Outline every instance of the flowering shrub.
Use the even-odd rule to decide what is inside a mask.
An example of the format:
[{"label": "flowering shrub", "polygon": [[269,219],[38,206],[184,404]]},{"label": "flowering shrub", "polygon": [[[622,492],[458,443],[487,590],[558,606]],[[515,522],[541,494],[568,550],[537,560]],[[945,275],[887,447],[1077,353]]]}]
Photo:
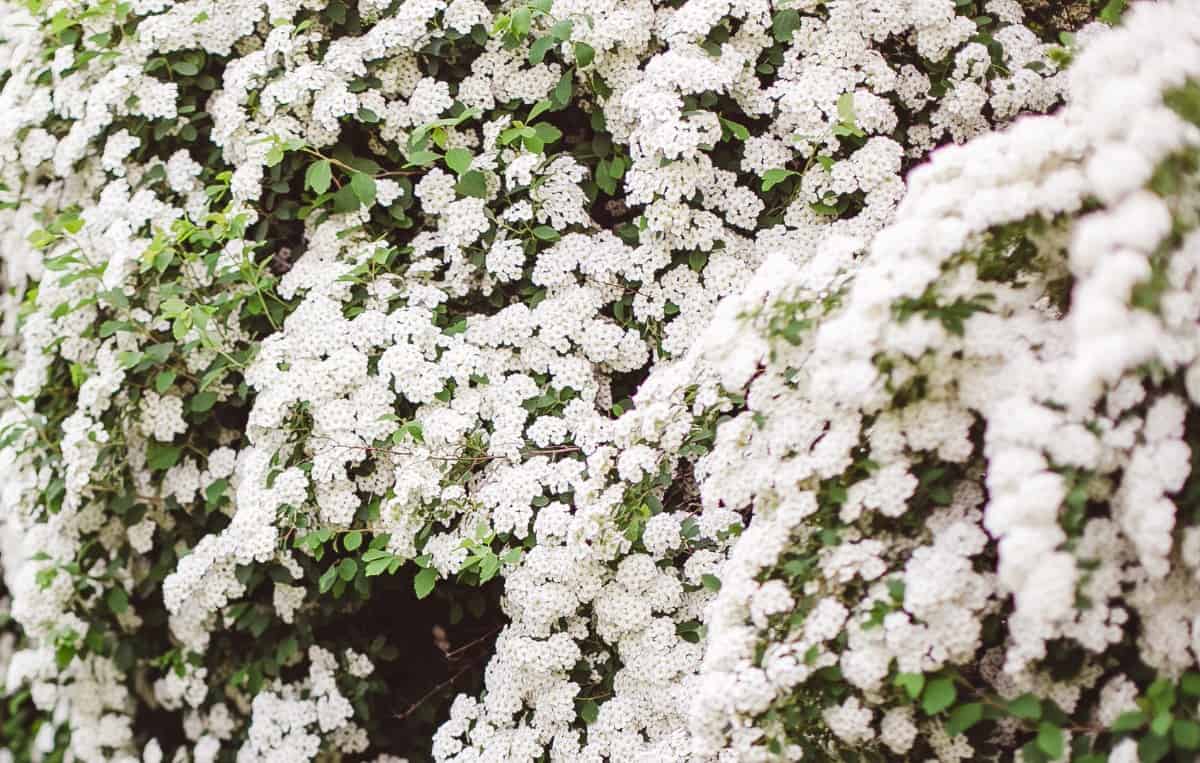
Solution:
[{"label": "flowering shrub", "polygon": [[[1197,485],[1191,469],[1199,438],[1193,406],[1200,400],[1198,176],[1200,139],[1197,9],[1138,8],[1122,33],[1094,40],[1070,73],[1070,100],[1065,110],[941,152],[913,172],[895,222],[876,237],[862,262],[851,264],[843,247],[827,246],[801,266],[782,254],[767,261],[746,291],[722,304],[706,343],[723,388],[744,391],[746,409],[718,430],[715,448],[698,463],[704,506],[754,504],[754,516],[721,571],[721,589],[707,619],[709,643],[701,673],[705,688],[692,706],[691,729],[708,750],[735,749],[741,761],[843,749],[956,761],[1020,749],[1020,760],[1155,760],[1200,749],[1197,607]],[[1194,54],[1153,53],[1151,39]]]},{"label": "flowering shrub", "polygon": [[721,761],[996,757],[1155,760],[1198,748],[1200,535],[1191,472],[1197,377],[1200,15],[1189,2],[1137,5],[1115,32],[1125,3],[916,0],[901,2],[360,0],[32,1],[4,6],[0,135],[5,400],[0,420],[0,536],[7,601],[0,655],[7,676],[2,738],[11,760]]}]

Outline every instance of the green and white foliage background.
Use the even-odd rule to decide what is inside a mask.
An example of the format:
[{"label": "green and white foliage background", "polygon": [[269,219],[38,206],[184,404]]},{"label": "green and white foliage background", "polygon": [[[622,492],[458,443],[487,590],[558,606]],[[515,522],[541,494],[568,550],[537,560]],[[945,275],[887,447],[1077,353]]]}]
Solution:
[{"label": "green and white foliage background", "polygon": [[1200,325],[1200,6],[1193,1],[909,0],[267,0],[12,0],[0,4],[0,363],[1,761],[264,761],[627,762],[1192,760],[1200,746]]}]

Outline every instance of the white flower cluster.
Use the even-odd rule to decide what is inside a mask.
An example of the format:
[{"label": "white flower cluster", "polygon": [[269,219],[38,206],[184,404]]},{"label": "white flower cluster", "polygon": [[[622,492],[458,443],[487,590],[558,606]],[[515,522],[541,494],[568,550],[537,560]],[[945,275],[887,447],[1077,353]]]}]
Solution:
[{"label": "white flower cluster", "polygon": [[[964,736],[947,737],[941,719],[917,720],[897,684],[981,664],[979,690],[1010,701],[1025,693],[1086,717],[1080,696],[1110,674],[1100,704],[1101,729],[1134,704],[1139,688],[1111,667],[1139,663],[1174,680],[1200,661],[1200,597],[1194,552],[1179,557],[1178,539],[1197,537],[1184,493],[1198,440],[1188,417],[1200,401],[1200,249],[1194,164],[1200,144],[1197,114],[1178,107],[1182,83],[1194,99],[1200,70],[1200,18],[1194,5],[1136,7],[1121,32],[1093,40],[1071,70],[1068,108],[941,151],[913,173],[896,221],[876,236],[860,266],[834,244],[801,265],[782,253],[768,261],[741,295],[722,304],[711,332],[701,340],[727,388],[745,390],[746,410],[719,430],[715,450],[698,464],[704,505],[755,506],[754,517],[721,570],[722,589],[708,614],[709,642],[690,721],[699,753],[733,752],[736,760],[774,760],[785,747],[797,755],[820,736],[781,721],[783,710],[809,696],[825,704],[820,719],[841,746],[880,745],[890,753],[960,760],[976,754]],[[830,680],[855,691],[840,704],[830,703]],[[1056,665],[1070,652],[1082,662],[1066,677]]]},{"label": "white flower cluster", "polygon": [[[623,298],[625,282],[639,284],[631,309],[640,321],[665,319],[668,303],[678,315],[666,325],[660,351],[681,352],[707,319],[717,299],[733,290],[769,248],[801,235],[812,241],[828,226],[808,210],[803,234],[778,232],[757,247],[721,222],[752,231],[763,206],[755,192],[737,185],[736,173],[713,166],[704,140],[683,153],[679,141],[637,132],[673,129],[665,113],[643,113],[642,100],[700,94],[715,89],[700,73],[709,64],[691,36],[669,33],[671,44],[689,52],[695,81],[673,74],[673,53],[658,54],[647,67],[650,77],[614,87],[603,110],[615,138],[630,144],[627,203],[645,205],[646,234],[635,248],[609,233],[569,233],[537,255],[530,279],[545,294],[534,308],[519,303],[466,321],[465,332],[449,335],[438,328],[439,307],[465,295],[476,277],[466,254],[484,234],[495,237],[487,255],[487,272],[502,282],[518,277],[526,258],[521,244],[492,230],[480,199],[456,197],[454,176],[435,168],[412,191],[436,228],[414,237],[408,270],[363,283],[372,300],[352,318],[341,305],[357,298],[346,279],[380,250],[352,233],[359,219],[331,220],[311,229],[305,253],[281,281],[282,294],[307,293],[280,333],[266,340],[246,378],[258,392],[248,431],[255,448],[244,455],[235,519],[218,540],[206,540],[167,582],[169,592],[236,589],[231,561],[264,561],[277,537],[280,507],[314,505],[320,524],[353,525],[364,495],[381,498],[380,517],[371,528],[389,533],[389,550],[403,559],[426,553],[440,576],[454,575],[468,562],[467,544],[480,524],[519,541],[536,534],[540,548],[556,537],[539,534],[532,522],[538,502],[565,492],[574,494],[576,517],[593,491],[611,503],[621,492],[601,481],[612,457],[599,445],[615,440],[607,410],[612,375],[645,367],[650,349],[642,336],[605,316]],[[277,99],[287,77],[313,76],[309,53],[321,39],[306,33],[282,42],[286,27],[276,27],[284,69],[267,70],[272,45],[232,64],[215,113],[217,133],[230,155],[265,158],[264,138],[294,134],[318,146],[336,140],[336,116],[366,105],[382,116],[381,138],[398,140],[451,105],[429,80],[396,80],[403,101],[349,97],[344,85],[305,86],[315,95]],[[529,195],[500,213],[508,221],[588,226],[580,166],[566,156],[546,163],[536,154],[506,150],[499,143],[505,121],[484,123],[481,136],[459,127],[450,144],[481,149],[469,167],[496,174],[496,196]],[[829,170],[839,193],[865,192],[872,211],[844,231],[865,237],[888,220],[900,192],[901,146],[881,136]],[[853,41],[822,56],[794,37],[786,47],[799,70],[847,69],[826,105],[824,151],[837,153],[838,98],[864,80],[863,72],[842,62]],[[798,74],[752,98],[745,74],[730,79],[729,90],[748,115],[772,115],[768,104],[808,83]],[[633,484],[658,470],[665,446],[657,443],[625,449],[616,465],[620,480]],[[384,37],[380,26],[365,37],[338,41],[346,62],[327,74],[348,83]],[[636,65],[646,50],[638,40],[605,53],[595,37],[577,39],[598,49],[596,69],[604,73]],[[225,604],[182,595],[168,597],[174,621],[187,630]],[[862,101],[863,124],[880,134],[896,128],[894,107],[877,95]],[[510,609],[549,623],[592,599],[575,591],[564,609],[520,606],[509,579]],[[686,264],[660,272],[676,248],[711,250],[701,281]],[[759,49],[770,44],[766,6],[732,11],[754,23]],[[576,719],[568,712],[531,742],[540,750]],[[289,458],[312,469],[289,468],[264,492],[269,465]],[[463,485],[460,455],[476,453],[487,462]],[[389,55],[425,43],[410,25],[409,39],[387,38]],[[854,28],[866,22],[844,5],[826,23]],[[727,45],[720,64],[736,72],[752,57]],[[775,113],[770,122],[780,137],[797,137],[802,131]],[[563,529],[561,541],[596,540],[597,529]],[[319,115],[331,86],[344,95],[329,119]],[[273,106],[248,113],[249,93],[261,88]],[[296,410],[312,421],[302,439],[290,435]],[[800,210],[826,197],[816,190],[800,195],[789,208]],[[666,552],[674,547],[657,541],[660,520],[648,532],[647,548]],[[554,8],[544,24],[576,18],[574,8]],[[535,94],[553,86],[560,72],[551,63]],[[521,687],[528,703],[562,694]],[[725,529],[735,516],[710,519],[706,537]],[[400,428],[393,411],[413,405],[409,429]],[[864,30],[860,41],[905,33],[903,25],[887,32]],[[816,154],[796,143],[779,161]],[[476,72],[501,60],[500,49],[473,65]],[[699,192],[707,209],[691,211],[683,201]],[[461,101],[468,106],[489,107],[503,95]],[[599,549],[605,561],[622,550],[610,540]],[[588,461],[555,458],[555,452],[588,453]],[[417,540],[434,521],[451,529]],[[368,445],[382,440],[397,444],[380,455]],[[492,73],[489,88],[517,87]],[[662,728],[677,730],[679,718],[667,715]],[[524,401],[553,399],[530,412]],[[431,14],[436,7],[412,6],[412,13]],[[952,12],[938,23],[963,23]],[[577,584],[558,580],[556,588],[570,590]],[[871,106],[887,115],[867,119]]]},{"label": "white flower cluster", "polygon": [[339,668],[335,655],[314,645],[307,654],[310,665],[307,679],[297,684],[277,684],[255,696],[252,705],[252,718],[245,743],[238,752],[237,761],[268,761],[275,763],[313,758],[320,749],[322,734],[334,739],[334,748],[344,754],[362,753],[368,745],[365,731],[349,721],[354,712],[351,702],[337,689],[336,678]]},{"label": "white flower cluster", "polygon": [[[756,761],[829,754],[828,740],[945,760],[970,758],[969,741],[894,701],[896,675],[932,677],[972,663],[1001,700],[1031,692],[1074,714],[1083,691],[1102,692],[1099,715],[1113,721],[1137,700],[1142,675],[1105,675],[1101,657],[1131,642],[1148,669],[1175,680],[1193,667],[1200,537],[1176,506],[1190,479],[1191,405],[1199,393],[1194,172],[1169,163],[1200,141],[1162,96],[1196,78],[1200,18],[1183,2],[1135,11],[1126,31],[1079,30],[1082,54],[1014,0],[907,0],[903,2],[339,0],[53,0],[0,6],[0,277],[4,359],[0,366],[0,558],[13,621],[0,623],[0,656],[13,706],[39,719],[38,732],[3,742],[20,758],[60,753],[81,761],[285,761],[403,754],[443,761]],[[1056,643],[1086,650],[1085,666],[1064,680],[1048,668]],[[414,632],[395,580],[438,620],[431,636]],[[464,611],[492,619],[483,639],[452,631]],[[431,666],[399,650],[424,638],[441,653]],[[989,132],[1022,114],[1049,110],[1067,97],[1064,113]],[[450,697],[472,670],[481,690]]]}]

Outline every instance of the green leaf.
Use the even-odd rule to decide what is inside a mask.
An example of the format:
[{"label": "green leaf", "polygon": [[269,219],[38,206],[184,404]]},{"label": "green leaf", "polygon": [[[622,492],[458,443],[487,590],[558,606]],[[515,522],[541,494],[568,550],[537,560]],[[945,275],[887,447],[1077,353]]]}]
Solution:
[{"label": "green leaf", "polygon": [[854,97],[853,93],[842,93],[837,102],[837,109],[839,117],[843,122],[852,125],[856,124],[856,116],[854,106]]},{"label": "green leaf", "polygon": [[353,580],[358,570],[358,565],[356,560],[352,558],[344,558],[338,566],[338,573],[341,578],[346,581]]},{"label": "green leaf", "polygon": [[469,196],[477,198],[486,198],[487,194],[486,180],[483,174],[476,170],[471,170],[462,175],[455,187],[457,193],[464,196]]},{"label": "green leaf", "polygon": [[1186,719],[1179,719],[1173,724],[1172,735],[1176,747],[1187,750],[1195,750],[1200,749],[1200,725],[1194,721]]},{"label": "green leaf", "polygon": [[616,181],[611,175],[611,161],[602,158],[598,163],[594,171],[594,178],[597,186],[607,194],[611,196],[616,195]]},{"label": "green leaf", "polygon": [[351,175],[350,184],[354,194],[363,206],[370,207],[375,203],[376,195],[376,184],[373,178],[365,173],[361,172],[356,172]]},{"label": "green leaf", "polygon": [[357,531],[352,531],[344,536],[343,545],[347,551],[353,551],[360,547],[362,542],[362,533]]},{"label": "green leaf", "polygon": [[99,337],[104,338],[112,335],[118,331],[130,331],[134,329],[134,325],[126,321],[106,320],[101,325],[99,331]]},{"label": "green leaf", "polygon": [[338,579],[338,565],[332,565],[319,577],[319,592],[324,593],[328,591]]},{"label": "green leaf", "polygon": [[547,99],[543,99],[533,106],[527,118],[527,121],[531,121],[541,114],[552,107],[553,103]]},{"label": "green leaf", "polygon": [[532,153],[541,153],[544,148],[544,141],[530,128],[525,128],[525,134],[522,135],[522,141],[524,148]]},{"label": "green leaf", "polygon": [[207,503],[212,504],[216,504],[224,494],[229,485],[227,479],[217,479],[205,489],[205,495]]},{"label": "green leaf", "polygon": [[193,412],[205,412],[210,410],[214,405],[217,399],[217,393],[210,391],[204,391],[196,394],[191,400],[190,407]]},{"label": "green leaf", "polygon": [[350,184],[346,184],[334,194],[333,200],[335,212],[342,213],[346,213],[356,211],[360,206],[360,200]]},{"label": "green leaf", "polygon": [[114,288],[100,293],[100,296],[110,304],[120,309],[126,309],[130,306],[128,299],[122,291],[118,288]]},{"label": "green leaf", "polygon": [[547,122],[540,122],[533,126],[537,136],[543,143],[548,144],[558,141],[562,136],[562,132],[555,126]]},{"label": "green leaf", "polygon": [[952,705],[958,695],[952,680],[948,678],[938,678],[928,683],[923,693],[922,700],[922,708],[926,714],[931,715],[937,714]]},{"label": "green leaf", "polygon": [[158,373],[155,379],[155,390],[160,394],[165,393],[172,385],[176,377],[176,372],[171,370],[166,370]]},{"label": "green leaf", "polygon": [[414,151],[406,155],[408,162],[408,166],[424,166],[433,163],[439,159],[440,155],[433,151],[427,150]]},{"label": "green leaf", "polygon": [[1147,690],[1147,695],[1156,709],[1161,710],[1168,709],[1174,705],[1175,699],[1175,687],[1173,682],[1165,678],[1159,678],[1153,682]]},{"label": "green leaf", "polygon": [[794,171],[785,169],[771,169],[764,172],[761,189],[765,192],[770,191],[772,188],[790,177],[799,174]]},{"label": "green leaf", "polygon": [[609,172],[611,176],[617,179],[621,178],[624,174],[626,166],[626,160],[619,156],[615,156],[611,158]]},{"label": "green leaf", "polygon": [[369,561],[366,566],[365,573],[367,577],[372,577],[380,575],[386,570],[393,560],[393,556],[389,555]]},{"label": "green leaf", "polygon": [[557,241],[560,237],[559,233],[551,227],[546,225],[539,225],[533,229],[533,235],[538,239],[544,241]]},{"label": "green leaf", "polygon": [[184,341],[193,324],[193,316],[190,308],[174,319],[172,323],[172,336],[178,341]]},{"label": "green leaf", "polygon": [[182,453],[182,447],[159,443],[152,440],[147,449],[147,466],[151,469],[160,471],[169,469],[177,463]]},{"label": "green leaf", "polygon": [[553,93],[555,102],[564,106],[570,102],[574,86],[574,67],[571,67],[564,73],[555,87]]},{"label": "green leaf", "polygon": [[298,640],[293,636],[281,642],[276,648],[275,655],[276,661],[282,665],[291,657],[298,652]]},{"label": "green leaf", "polygon": [[1031,694],[1027,693],[1020,696],[1008,703],[1008,712],[1017,717],[1028,720],[1036,720],[1040,719],[1042,712],[1041,704],[1038,698]]},{"label": "green leaf", "polygon": [[542,63],[547,52],[560,42],[553,35],[546,35],[537,39],[530,47],[528,55],[528,59],[530,63],[536,65]]},{"label": "green leaf", "polygon": [[853,124],[842,122],[832,128],[832,133],[838,137],[845,137],[849,136],[864,137],[866,133]]},{"label": "green leaf", "polygon": [[578,711],[580,719],[589,725],[595,722],[598,718],[599,707],[594,700],[584,700],[579,703]]},{"label": "green leaf", "polygon": [[721,589],[721,581],[717,576],[710,574],[704,574],[701,579],[703,585],[708,591],[717,592]]},{"label": "green leaf", "polygon": [[431,568],[425,568],[414,577],[414,591],[418,599],[425,599],[432,591],[437,579],[437,574],[435,570]]},{"label": "green leaf", "polygon": [[58,574],[59,570],[53,567],[47,567],[38,571],[35,576],[35,580],[40,589],[44,590],[50,586]]},{"label": "green leaf", "polygon": [[512,15],[510,29],[516,38],[522,39],[528,35],[531,27],[531,10],[526,6],[517,9]]},{"label": "green leaf", "polygon": [[480,564],[480,583],[485,583],[494,577],[499,570],[501,565],[499,558],[493,553],[489,551]]},{"label": "green leaf", "polygon": [[1167,738],[1151,735],[1142,738],[1138,743],[1138,754],[1139,760],[1143,763],[1155,763],[1167,756],[1170,751],[1170,743]]},{"label": "green leaf", "polygon": [[909,698],[915,700],[920,696],[925,684],[925,675],[918,673],[899,673],[894,680],[895,685],[904,689]]},{"label": "green leaf", "polygon": [[1181,679],[1180,686],[1182,692],[1187,695],[1195,697],[1200,697],[1200,673],[1192,672],[1188,672],[1183,675]]},{"label": "green leaf", "polygon": [[1114,734],[1118,734],[1136,730],[1146,724],[1147,719],[1144,713],[1140,711],[1131,711],[1120,714],[1113,723],[1111,730]]},{"label": "green leaf", "polygon": [[555,39],[559,41],[568,41],[573,30],[574,24],[570,19],[563,19],[554,24],[550,31],[550,35]]},{"label": "green leaf", "polygon": [[585,42],[574,42],[574,55],[576,64],[580,67],[585,67],[591,64],[594,59],[595,50]]},{"label": "green leaf", "polygon": [[115,614],[119,615],[126,611],[129,607],[129,603],[128,596],[123,588],[118,586],[111,589],[106,593],[105,600],[109,609]]},{"label": "green leaf", "polygon": [[282,144],[276,144],[269,149],[264,160],[267,167],[273,167],[277,165],[283,160],[285,153],[284,148]]},{"label": "green leaf", "polygon": [[162,273],[170,266],[174,259],[176,253],[170,247],[156,253],[153,258],[153,265],[155,269]]},{"label": "green leaf", "polygon": [[310,164],[306,171],[305,178],[305,186],[318,194],[323,194],[327,192],[331,184],[332,178],[332,167],[330,161],[323,159]]},{"label": "green leaf", "polygon": [[1053,760],[1063,757],[1065,745],[1064,735],[1061,728],[1054,724],[1044,721],[1039,724],[1036,742],[1039,749]]},{"label": "green leaf", "polygon": [[955,707],[945,725],[946,732],[952,737],[968,730],[981,720],[983,716],[983,707],[981,703],[976,702]]},{"label": "green leaf", "polygon": [[789,42],[794,31],[800,27],[801,19],[798,9],[785,9],[776,13],[772,21],[772,31],[774,38],[777,42]]},{"label": "green leaf", "polygon": [[57,12],[50,20],[50,27],[52,34],[57,35],[78,23],[75,19],[70,16],[65,9]]},{"label": "green leaf", "polygon": [[55,657],[58,668],[62,670],[68,666],[75,655],[75,648],[73,644],[61,644],[56,649]]},{"label": "green leaf", "polygon": [[[56,236],[43,229],[39,229],[28,235],[28,240],[35,249],[44,249],[56,240]],[[49,268],[52,269],[59,269],[57,268]]]},{"label": "green leaf", "polygon": [[741,141],[747,140],[750,136],[748,128],[736,122],[722,118],[720,122],[735,138]]},{"label": "green leaf", "polygon": [[1128,5],[1127,0],[1110,0],[1102,10],[1099,15],[1099,19],[1105,23],[1111,25],[1116,25],[1118,24]]},{"label": "green leaf", "polygon": [[1157,714],[1152,720],[1150,725],[1150,729],[1153,734],[1160,736],[1166,736],[1172,726],[1174,719],[1170,712],[1165,711]]},{"label": "green leaf", "polygon": [[469,170],[473,157],[469,150],[462,148],[452,148],[445,153],[445,161],[448,167],[456,173],[459,177]]},{"label": "green leaf", "polygon": [[155,363],[162,363],[169,357],[175,346],[174,342],[165,342],[148,346],[145,350],[145,357]]},{"label": "green leaf", "polygon": [[508,145],[520,137],[525,128],[514,126],[506,129],[500,133],[498,140],[500,145]]}]

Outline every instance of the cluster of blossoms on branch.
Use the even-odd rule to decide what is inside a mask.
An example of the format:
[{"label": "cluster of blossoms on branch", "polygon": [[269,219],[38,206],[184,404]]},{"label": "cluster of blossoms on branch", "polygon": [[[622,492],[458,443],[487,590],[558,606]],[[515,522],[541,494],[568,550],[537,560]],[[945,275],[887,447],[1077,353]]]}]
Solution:
[{"label": "cluster of blossoms on branch", "polygon": [[228,763],[358,760],[455,762],[891,760],[1154,761],[1200,749],[1200,483],[1191,475],[1200,427],[1200,9],[1191,2],[988,0],[512,0],[30,0],[0,4],[0,342],[0,561],[2,568],[0,760]]}]

